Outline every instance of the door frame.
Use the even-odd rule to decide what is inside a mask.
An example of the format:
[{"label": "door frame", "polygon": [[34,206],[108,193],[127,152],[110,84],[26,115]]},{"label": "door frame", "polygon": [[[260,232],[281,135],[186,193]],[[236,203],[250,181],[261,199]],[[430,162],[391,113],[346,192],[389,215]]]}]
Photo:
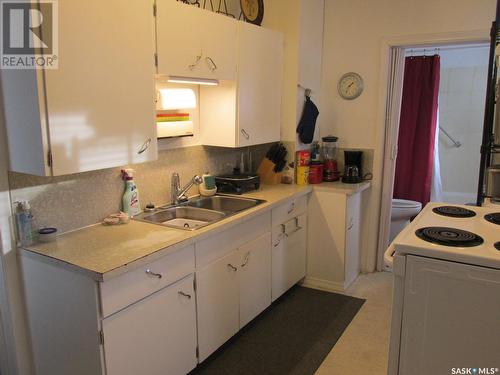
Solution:
[{"label": "door frame", "polygon": [[377,252],[377,270],[382,271],[384,266],[383,256],[386,249],[389,236],[390,219],[396,156],[390,157],[397,148],[397,133],[399,129],[399,123],[391,137],[391,142],[386,143],[386,135],[388,128],[386,121],[386,111],[387,99],[389,94],[387,84],[389,77],[390,56],[391,48],[403,48],[407,49],[429,47],[431,51],[435,47],[447,45],[455,45],[475,43],[490,43],[490,29],[480,29],[468,31],[412,35],[382,38],[381,55],[379,80],[380,84],[379,90],[379,105],[377,117],[377,145],[380,150],[374,161],[382,175],[382,181],[380,193],[379,220]]}]

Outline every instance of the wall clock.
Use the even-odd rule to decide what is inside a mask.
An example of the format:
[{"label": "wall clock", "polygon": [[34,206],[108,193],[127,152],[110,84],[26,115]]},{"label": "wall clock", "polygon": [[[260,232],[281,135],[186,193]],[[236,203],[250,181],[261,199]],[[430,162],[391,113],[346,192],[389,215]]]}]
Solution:
[{"label": "wall clock", "polygon": [[255,24],[260,26],[262,22],[264,13],[264,5],[263,0],[240,0],[241,10],[245,20],[250,23]]},{"label": "wall clock", "polygon": [[340,96],[345,99],[350,100],[355,99],[360,96],[363,91],[364,86],[362,77],[358,74],[353,72],[348,72],[341,77],[338,83],[338,91]]}]

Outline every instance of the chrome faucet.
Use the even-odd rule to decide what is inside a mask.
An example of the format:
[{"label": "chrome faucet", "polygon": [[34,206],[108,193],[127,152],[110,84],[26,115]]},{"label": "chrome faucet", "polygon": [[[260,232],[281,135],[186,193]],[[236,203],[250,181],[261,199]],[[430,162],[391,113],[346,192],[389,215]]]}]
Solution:
[{"label": "chrome faucet", "polygon": [[171,179],[171,204],[178,204],[184,202],[188,200],[188,198],[186,194],[189,189],[195,184],[199,185],[204,181],[199,175],[195,175],[184,187],[180,188],[180,178],[178,173],[173,173]]}]

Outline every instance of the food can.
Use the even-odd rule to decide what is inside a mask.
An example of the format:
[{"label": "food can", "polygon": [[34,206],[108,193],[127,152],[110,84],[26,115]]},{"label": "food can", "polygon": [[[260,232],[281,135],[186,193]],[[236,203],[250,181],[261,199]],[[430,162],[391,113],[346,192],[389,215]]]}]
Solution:
[{"label": "food can", "polygon": [[322,182],[323,180],[323,164],[321,163],[311,163],[309,171],[308,180],[310,184],[318,184]]},{"label": "food can", "polygon": [[296,171],[296,184],[299,185],[307,185],[308,183],[309,170],[309,166],[297,166]]},{"label": "food can", "polygon": [[302,150],[304,151],[297,151],[296,154],[297,163],[297,167],[305,166],[309,166],[311,157],[311,155],[310,151],[306,150]]}]

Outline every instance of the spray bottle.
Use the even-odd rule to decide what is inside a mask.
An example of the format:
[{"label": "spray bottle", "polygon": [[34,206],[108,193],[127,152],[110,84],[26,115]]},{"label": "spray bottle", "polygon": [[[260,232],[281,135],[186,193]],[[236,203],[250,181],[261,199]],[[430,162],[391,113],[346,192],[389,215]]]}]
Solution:
[{"label": "spray bottle", "polygon": [[33,213],[32,215],[30,204],[28,201],[16,201],[16,211],[15,213],[17,228],[18,239],[21,246],[27,246],[31,245],[35,243],[37,238],[36,233],[36,228]]},{"label": "spray bottle", "polygon": [[133,179],[134,169],[124,169],[120,172],[122,173],[122,178],[125,182],[125,187],[123,196],[122,200],[123,208],[123,212],[127,213],[131,217],[135,216],[141,212],[141,208],[139,198],[139,193],[136,185]]}]

